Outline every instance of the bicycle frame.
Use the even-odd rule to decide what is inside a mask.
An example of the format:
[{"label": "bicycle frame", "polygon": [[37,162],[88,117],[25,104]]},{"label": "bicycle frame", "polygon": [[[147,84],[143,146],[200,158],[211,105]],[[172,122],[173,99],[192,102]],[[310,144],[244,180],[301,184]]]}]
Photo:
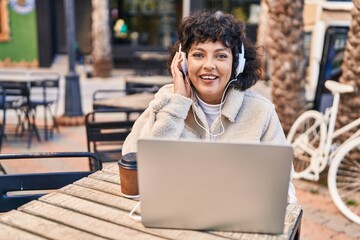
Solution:
[{"label": "bicycle frame", "polygon": [[[330,90],[334,98],[333,99],[332,106],[326,110],[325,114],[314,110],[310,110],[301,115],[294,123],[288,135],[288,139],[296,149],[298,155],[303,157],[297,160],[301,164],[299,167],[300,171],[295,174],[296,178],[303,178],[316,181],[319,179],[319,175],[331,162],[342,147],[346,146],[347,142],[355,138],[360,136],[360,130],[357,129],[360,124],[360,119],[357,119],[346,125],[340,128],[335,130],[335,126],[337,117],[340,94],[353,92],[355,90],[352,86],[343,84],[333,81],[325,81],[325,87]],[[333,142],[334,139],[346,133],[347,133],[351,136],[337,146]],[[305,129],[301,129],[303,123],[310,119],[314,122],[309,122],[310,126],[305,126]],[[295,134],[298,129],[302,132],[294,138]],[[353,129],[356,129],[355,133],[349,132]]]},{"label": "bicycle frame", "polygon": [[[345,133],[351,131],[349,130],[356,128],[354,127],[360,126],[360,118],[356,120],[355,120],[348,124],[338,129],[333,133],[332,140],[339,136],[340,136]],[[341,147],[353,139],[360,136],[360,129],[354,133],[339,146],[336,150],[332,151],[331,152],[329,156],[330,159],[333,159]]]},{"label": "bicycle frame", "polygon": [[333,144],[332,144],[334,139],[349,131],[354,128],[358,126],[360,126],[360,118],[355,120],[344,126],[336,130],[335,131],[336,118],[337,120],[338,107],[340,98],[340,92],[333,93],[334,98],[332,105],[325,113],[324,116],[324,120],[328,127],[327,130],[325,143],[324,148],[324,160],[325,158],[327,163],[329,160],[333,159],[336,154],[341,146],[345,144],[352,139],[358,136],[360,136],[360,130],[357,131],[353,134],[347,139],[343,142],[334,150],[332,148]]}]

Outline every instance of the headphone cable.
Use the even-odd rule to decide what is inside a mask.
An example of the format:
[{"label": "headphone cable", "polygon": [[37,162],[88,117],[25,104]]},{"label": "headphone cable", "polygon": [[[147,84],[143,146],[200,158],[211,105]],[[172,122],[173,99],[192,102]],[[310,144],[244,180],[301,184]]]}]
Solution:
[{"label": "headphone cable", "polygon": [[194,109],[192,106],[192,110],[194,118],[194,119],[198,126],[199,126],[206,132],[211,136],[211,140],[213,140],[213,142],[216,138],[217,137],[225,133],[225,128],[222,122],[222,116],[221,118],[222,112],[222,106],[224,103],[225,102],[224,99],[226,92],[228,89],[232,81],[233,82],[237,80],[236,78],[231,80],[227,83],[227,84],[222,96],[221,101],[219,105],[219,115],[221,128],[221,132],[217,134],[213,134],[200,123],[198,122],[197,117],[195,113]]}]

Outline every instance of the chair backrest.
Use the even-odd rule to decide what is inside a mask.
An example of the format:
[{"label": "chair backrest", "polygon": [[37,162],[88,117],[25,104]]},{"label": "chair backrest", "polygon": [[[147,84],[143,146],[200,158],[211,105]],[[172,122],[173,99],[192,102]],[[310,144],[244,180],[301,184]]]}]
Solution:
[{"label": "chair backrest", "polygon": [[112,119],[110,117],[104,121],[104,115],[108,116],[112,114],[116,114],[123,113],[120,111],[95,111],[87,114],[85,119],[85,123],[87,139],[87,147],[89,152],[92,152],[98,155],[102,162],[111,162],[119,160],[121,156],[122,145],[124,141],[130,132],[134,123],[134,120],[118,120],[121,118]]},{"label": "chair backrest", "polygon": [[5,133],[6,119],[6,111],[9,109],[17,109],[23,106],[28,103],[29,99],[29,88],[27,83],[25,82],[0,81],[0,109],[2,112],[2,120],[0,126],[0,152],[2,147],[3,137]]},{"label": "chair backrest", "polygon": [[[0,124],[0,153],[2,148],[2,143],[5,129],[6,113],[5,94],[5,93],[0,85],[0,110],[1,110],[3,115],[2,116],[2,122]],[[0,173],[1,171],[1,163],[0,165]]]},{"label": "chair backrest", "polygon": [[[0,161],[6,160],[23,159],[31,160],[32,159],[58,159],[63,158],[80,159],[89,158],[90,171],[77,171],[37,173],[15,174],[10,174],[0,175],[0,212],[8,211],[16,208],[30,201],[38,198],[45,194],[42,192],[39,193],[40,190],[54,190],[65,186],[79,179],[87,176],[95,171],[102,169],[102,164],[98,157],[95,154],[87,152],[44,152],[40,153],[31,153],[9,154],[0,154]],[[26,194],[16,194],[16,192],[21,192]]]},{"label": "chair backrest", "polygon": [[50,101],[56,102],[59,101],[60,93],[60,80],[61,76],[59,73],[53,72],[32,72],[31,71],[30,76],[39,76],[44,78],[44,81],[37,81],[31,82],[31,100],[41,101],[45,103],[45,104]]},{"label": "chair backrest", "polygon": [[0,109],[5,110],[5,106],[6,106],[5,102],[6,98],[5,91],[0,84]]},{"label": "chair backrest", "polygon": [[27,82],[4,81],[3,81],[1,81],[0,84],[0,90],[2,95],[4,95],[5,102],[3,106],[7,108],[14,108],[19,107],[24,104],[29,102],[30,96],[29,87],[29,83]]}]

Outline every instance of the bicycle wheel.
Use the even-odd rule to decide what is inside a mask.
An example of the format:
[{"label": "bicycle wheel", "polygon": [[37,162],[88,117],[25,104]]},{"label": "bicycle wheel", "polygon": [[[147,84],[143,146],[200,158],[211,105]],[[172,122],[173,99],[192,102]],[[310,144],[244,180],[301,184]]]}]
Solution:
[{"label": "bicycle wheel", "polygon": [[298,117],[291,127],[287,137],[288,142],[293,146],[294,150],[294,159],[293,163],[294,167],[294,178],[299,178],[309,176],[311,171],[319,172],[321,160],[323,156],[323,148],[325,143],[326,133],[326,126],[323,120],[323,115],[319,112],[312,110],[305,112]]},{"label": "bicycle wheel", "polygon": [[359,137],[352,140],[341,147],[332,162],[329,169],[328,176],[328,186],[330,194],[335,204],[338,208],[344,215],[355,223],[360,224],[360,137]]}]

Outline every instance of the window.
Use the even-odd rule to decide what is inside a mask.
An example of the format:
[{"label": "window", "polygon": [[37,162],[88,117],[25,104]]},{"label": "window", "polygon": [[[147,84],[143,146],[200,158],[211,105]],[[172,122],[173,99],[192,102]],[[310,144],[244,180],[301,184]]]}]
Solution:
[{"label": "window", "polygon": [[242,21],[249,23],[256,24],[258,23],[258,19],[260,12],[260,0],[230,0],[226,1],[220,0],[206,0],[206,8],[213,11],[220,10],[229,13],[233,14],[236,18]]},{"label": "window", "polygon": [[220,10],[227,13],[231,13],[236,18],[246,23],[246,34],[248,38],[255,42],[257,37],[257,29],[259,20],[260,10],[260,0],[226,0],[228,1],[220,0],[204,0],[205,5],[206,9],[208,9],[214,12],[215,11]]},{"label": "window", "polygon": [[110,7],[111,14],[112,38],[114,44],[137,46],[150,46],[167,48],[173,44],[176,40],[177,35],[176,30],[182,15],[182,0],[112,0]]},{"label": "window", "polygon": [[333,80],[338,81],[342,73],[341,64],[342,66],[349,27],[347,26],[329,26],[326,31],[325,35],[323,51],[320,68],[319,78],[316,90],[316,93],[314,103],[314,109],[320,111],[325,112],[326,108],[330,106],[332,101],[332,96],[329,92],[324,86],[325,81],[329,79]]}]

